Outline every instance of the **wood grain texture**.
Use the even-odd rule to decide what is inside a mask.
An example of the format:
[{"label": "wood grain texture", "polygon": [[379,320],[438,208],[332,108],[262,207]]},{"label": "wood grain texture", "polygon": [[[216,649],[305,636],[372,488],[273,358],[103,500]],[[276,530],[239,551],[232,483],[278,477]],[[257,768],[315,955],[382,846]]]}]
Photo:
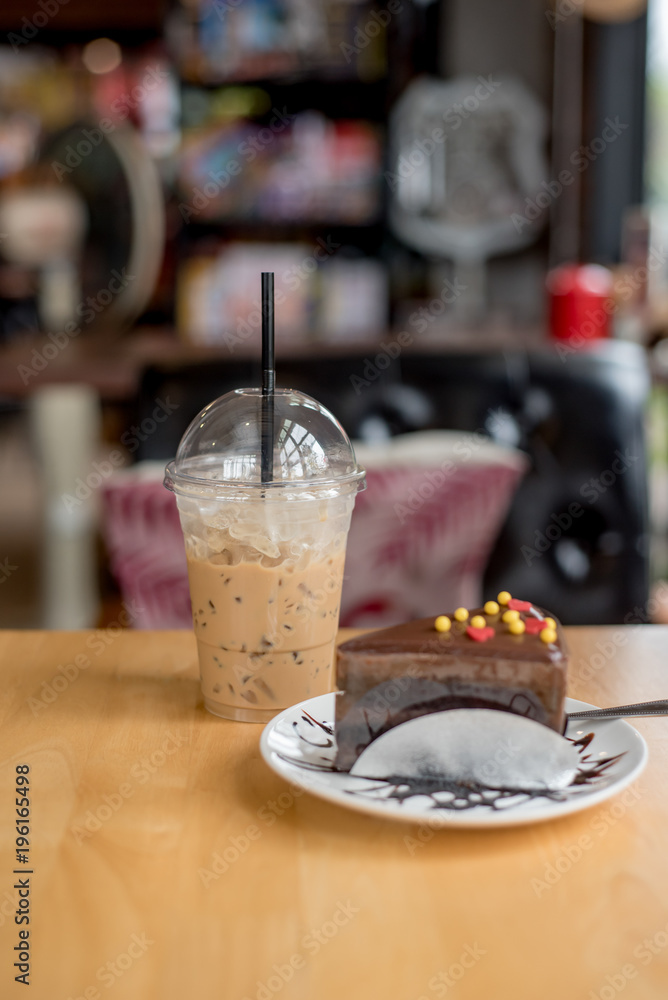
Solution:
[{"label": "wood grain texture", "polygon": [[[624,993],[631,1000],[664,1000],[668,993],[668,718],[634,720],[650,746],[650,763],[633,790],[579,814],[536,826],[484,831],[430,831],[348,812],[306,794],[299,795],[266,767],[257,750],[261,727],[218,720],[204,711],[199,691],[194,638],[190,632],[136,633],[0,632],[0,994],[1,998],[148,1000],[340,1000],[428,1000],[443,996],[464,1000],[587,1000]],[[573,657],[569,694],[603,706],[668,695],[668,626],[566,629]],[[31,989],[14,982],[15,923],[14,775],[17,763],[30,764],[32,814]],[[552,886],[544,882],[548,865],[562,870]]]}]

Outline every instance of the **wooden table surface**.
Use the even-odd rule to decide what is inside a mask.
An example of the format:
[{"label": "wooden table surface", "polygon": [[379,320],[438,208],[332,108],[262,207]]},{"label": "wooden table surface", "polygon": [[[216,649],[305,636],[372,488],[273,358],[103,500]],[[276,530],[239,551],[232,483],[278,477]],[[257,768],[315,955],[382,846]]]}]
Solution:
[{"label": "wooden table surface", "polygon": [[[651,749],[648,768],[631,789],[597,807],[545,824],[483,831],[430,831],[345,810],[293,789],[270,771],[259,755],[260,726],[223,721],[205,713],[199,691],[194,638],[189,632],[0,632],[0,817],[0,997],[39,1000],[191,1000],[429,1000],[445,996],[463,1000],[580,1000],[664,1000],[668,995],[668,718],[635,720]],[[668,695],[668,626],[568,628],[572,659],[569,695],[604,706]],[[16,861],[15,768],[28,764],[30,811],[29,867]],[[29,929],[30,989],[15,980],[20,931]],[[17,906],[29,906],[30,925],[15,924]]]}]

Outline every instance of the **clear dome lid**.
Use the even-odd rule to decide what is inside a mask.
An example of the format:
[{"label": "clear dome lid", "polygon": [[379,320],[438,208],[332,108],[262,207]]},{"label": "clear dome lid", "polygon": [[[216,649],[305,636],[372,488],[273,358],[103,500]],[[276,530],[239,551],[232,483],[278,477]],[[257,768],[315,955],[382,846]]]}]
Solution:
[{"label": "clear dome lid", "polygon": [[191,423],[181,440],[175,460],[167,465],[164,485],[175,493],[188,496],[225,495],[233,491],[238,497],[240,487],[248,487],[249,493],[290,485],[299,493],[333,489],[339,492],[356,492],[365,486],[365,470],[358,466],[351,442],[340,424],[333,415],[313,398],[295,390],[276,389],[273,394],[273,474],[270,481],[262,483],[261,468],[263,416],[263,397],[260,388],[236,389],[220,397],[205,407]]}]

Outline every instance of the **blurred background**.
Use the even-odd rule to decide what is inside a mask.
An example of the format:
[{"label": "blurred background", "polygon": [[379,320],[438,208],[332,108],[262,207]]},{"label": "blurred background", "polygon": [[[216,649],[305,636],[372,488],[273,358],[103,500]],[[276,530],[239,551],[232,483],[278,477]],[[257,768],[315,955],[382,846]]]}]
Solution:
[{"label": "blurred background", "polygon": [[381,625],[450,609],[508,589],[574,623],[668,621],[668,212],[668,0],[388,0],[151,0],[95,5],[82,0],[5,0],[0,10],[0,627],[74,628],[96,626],[189,627],[185,556],[172,496],[161,487],[161,474],[189,422],[208,401],[233,388],[259,382],[259,271],[276,272],[278,384],[305,390],[331,409],[354,440],[370,474],[352,523],[341,624]]}]

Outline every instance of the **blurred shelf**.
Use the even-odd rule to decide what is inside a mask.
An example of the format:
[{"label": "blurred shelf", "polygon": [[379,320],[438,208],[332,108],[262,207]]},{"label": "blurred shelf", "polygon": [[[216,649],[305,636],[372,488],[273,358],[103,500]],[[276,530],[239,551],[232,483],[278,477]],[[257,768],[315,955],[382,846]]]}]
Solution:
[{"label": "blurred shelf", "polygon": [[[39,35],[38,44],[56,44],[64,40],[58,36],[66,34],[68,43],[72,38],[72,33],[119,29],[126,31],[133,29],[143,29],[154,34],[160,34],[167,6],[167,0],[142,0],[141,4],[132,0],[117,0],[112,4],[95,4],[88,0],[58,0],[56,12],[42,11],[39,4],[28,4],[23,0],[4,0],[0,6],[0,30],[25,34],[26,42]],[[49,14],[46,26],[40,23],[45,14]],[[29,29],[25,21],[31,22]]]},{"label": "blurred shelf", "polygon": [[181,80],[185,88],[199,88],[206,91],[216,90],[226,87],[260,87],[268,92],[273,105],[287,105],[292,113],[315,108],[333,120],[344,119],[364,119],[383,123],[387,121],[388,101],[388,83],[386,78],[367,80],[357,78],[343,78],[304,71],[283,78],[251,77],[235,80],[217,81]]},{"label": "blurred shelf", "polygon": [[[259,349],[239,347],[232,353],[227,346],[199,346],[188,344],[178,338],[173,330],[165,328],[141,328],[121,337],[102,339],[98,336],[85,340],[74,340],[39,371],[35,370],[35,359],[50,341],[42,337],[16,345],[0,347],[0,396],[18,400],[28,397],[36,387],[47,384],[80,382],[94,386],[104,400],[111,402],[128,402],[136,396],[142,371],[150,365],[179,366],[226,360],[232,365],[240,361],[257,360],[259,366]],[[540,350],[551,344],[538,327],[510,328],[499,327],[493,329],[467,330],[437,334],[422,339],[415,337],[411,343],[401,347],[400,354],[405,355],[424,353],[526,351]],[[353,342],[333,342],[277,343],[277,361],[303,358],[319,359],[348,357],[372,361],[392,343],[399,331],[385,331],[376,337]]]},{"label": "blurred shelf", "polygon": [[225,231],[219,235],[229,238],[232,231],[247,237],[254,237],[263,232],[271,233],[272,239],[278,239],[277,234],[284,234],[290,239],[294,241],[299,230],[311,235],[315,230],[320,235],[324,227],[334,235],[340,235],[349,240],[355,238],[360,230],[365,234],[387,235],[385,223],[380,213],[366,220],[357,222],[337,220],[330,218],[318,218],[268,219],[244,217],[228,217],[194,218],[188,221],[189,228],[196,236],[198,227],[202,229],[202,235],[209,235],[214,227]]}]

